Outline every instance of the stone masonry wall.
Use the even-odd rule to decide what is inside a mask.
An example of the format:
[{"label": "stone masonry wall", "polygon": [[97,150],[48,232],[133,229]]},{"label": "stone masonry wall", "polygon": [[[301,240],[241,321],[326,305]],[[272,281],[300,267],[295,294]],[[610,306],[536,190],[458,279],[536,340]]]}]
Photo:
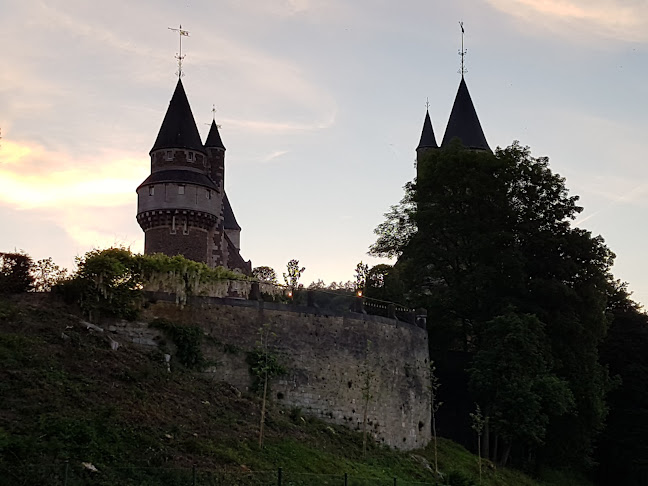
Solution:
[{"label": "stone masonry wall", "polygon": [[[145,312],[145,321],[162,316],[178,323],[201,326],[207,335],[203,349],[207,358],[217,363],[208,373],[243,390],[250,389],[251,378],[246,361],[247,352],[255,347],[259,339],[259,328],[269,326],[272,333],[270,347],[287,371],[286,375],[275,378],[271,386],[273,401],[286,408],[298,407],[305,413],[358,430],[362,429],[364,409],[363,388],[369,395],[367,429],[377,441],[401,449],[412,449],[426,446],[431,438],[430,413],[430,394],[427,384],[429,368],[427,334],[425,330],[413,325],[375,316],[347,313],[328,313],[318,309],[244,300],[195,297],[182,309],[171,302],[156,301]],[[140,323],[122,324],[111,328],[117,334],[145,345],[150,345],[160,340],[157,332]],[[370,372],[368,381],[366,370]]]}]

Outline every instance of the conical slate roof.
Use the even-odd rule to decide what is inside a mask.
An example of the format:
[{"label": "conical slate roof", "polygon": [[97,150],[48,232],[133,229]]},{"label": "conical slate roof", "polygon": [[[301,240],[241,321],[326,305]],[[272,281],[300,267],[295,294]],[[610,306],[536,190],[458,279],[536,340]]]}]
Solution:
[{"label": "conical slate roof", "polygon": [[417,150],[421,148],[438,148],[430,118],[429,111],[426,110],[426,114],[425,116],[424,123],[420,140]]},{"label": "conical slate roof", "polygon": [[207,148],[220,148],[226,150],[222,142],[218,129],[218,127],[214,120],[213,120],[204,146]]},{"label": "conical slate roof", "polygon": [[151,151],[170,148],[189,149],[199,151],[204,153],[204,148],[192,113],[184,88],[180,79],[179,79],[156,140]]},{"label": "conical slate roof", "polygon": [[477,115],[466,84],[463,75],[461,80],[441,146],[444,147],[448,145],[453,138],[458,137],[466,148],[478,150],[491,150],[486,140]]},{"label": "conical slate roof", "polygon": [[224,229],[238,230],[240,231],[241,229],[234,215],[231,205],[229,201],[226,192],[224,198],[223,208],[224,222]]}]

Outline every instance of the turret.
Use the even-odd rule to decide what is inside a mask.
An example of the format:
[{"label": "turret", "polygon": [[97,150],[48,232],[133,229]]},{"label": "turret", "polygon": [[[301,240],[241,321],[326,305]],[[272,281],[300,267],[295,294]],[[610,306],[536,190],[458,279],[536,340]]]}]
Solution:
[{"label": "turret", "polygon": [[421,162],[423,159],[425,154],[429,152],[438,148],[429,113],[429,110],[426,110],[426,113],[420,140],[419,144],[416,149],[417,157],[417,162]]},{"label": "turret", "polygon": [[442,148],[447,146],[453,138],[458,138],[467,149],[491,151],[484,134],[465,81],[463,74],[460,83],[447,126],[441,145]]},{"label": "turret", "polygon": [[145,254],[162,253],[169,255],[181,254],[190,259],[212,265],[211,241],[213,237],[214,228],[222,218],[220,203],[217,196],[220,191],[218,186],[210,176],[207,165],[207,152],[202,143],[182,83],[179,79],[155,142],[150,152],[151,160],[151,175],[137,188],[138,200],[137,220],[145,233]]}]

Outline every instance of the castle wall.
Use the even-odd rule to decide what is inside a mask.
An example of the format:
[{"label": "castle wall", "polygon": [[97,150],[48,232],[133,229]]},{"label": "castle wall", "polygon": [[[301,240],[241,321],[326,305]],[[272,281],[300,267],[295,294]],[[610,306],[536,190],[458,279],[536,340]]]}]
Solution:
[{"label": "castle wall", "polygon": [[[401,449],[424,447],[431,439],[430,414],[430,396],[427,384],[429,370],[427,332],[416,326],[376,316],[346,313],[330,313],[317,309],[253,301],[195,297],[182,309],[168,302],[153,303],[146,311],[145,318],[166,317],[176,322],[203,327],[208,336],[203,347],[206,358],[219,364],[207,371],[216,379],[224,380],[243,390],[248,390],[252,382],[245,356],[258,344],[260,327],[268,326],[272,334],[269,345],[287,371],[286,375],[274,379],[271,388],[271,400],[285,407],[298,407],[305,413],[358,430],[362,429],[365,401],[363,397],[369,396],[367,429],[377,441]],[[143,344],[154,342],[143,326],[139,324],[139,330],[129,331]]]}]

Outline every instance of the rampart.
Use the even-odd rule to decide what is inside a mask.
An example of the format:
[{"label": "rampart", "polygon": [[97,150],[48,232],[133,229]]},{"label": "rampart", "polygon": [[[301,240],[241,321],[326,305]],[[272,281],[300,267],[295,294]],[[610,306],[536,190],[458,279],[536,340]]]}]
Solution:
[{"label": "rampart", "polygon": [[[367,429],[376,441],[401,449],[412,449],[426,446],[431,438],[428,345],[426,331],[416,325],[382,317],[357,313],[327,311],[321,309],[253,300],[209,297],[189,297],[186,307],[177,306],[174,294],[150,293],[151,303],[144,312],[144,320],[149,321],[156,317],[164,317],[180,324],[200,326],[205,332],[203,351],[206,358],[216,364],[205,371],[216,379],[228,382],[242,390],[249,390],[252,381],[246,356],[259,343],[259,330],[266,325],[270,330],[269,347],[288,372],[272,381],[271,400],[286,408],[299,408],[303,413],[358,430],[363,428],[365,408],[367,404]],[[127,323],[123,321],[109,328],[116,335],[144,345],[157,345],[166,337],[144,323]]]}]

